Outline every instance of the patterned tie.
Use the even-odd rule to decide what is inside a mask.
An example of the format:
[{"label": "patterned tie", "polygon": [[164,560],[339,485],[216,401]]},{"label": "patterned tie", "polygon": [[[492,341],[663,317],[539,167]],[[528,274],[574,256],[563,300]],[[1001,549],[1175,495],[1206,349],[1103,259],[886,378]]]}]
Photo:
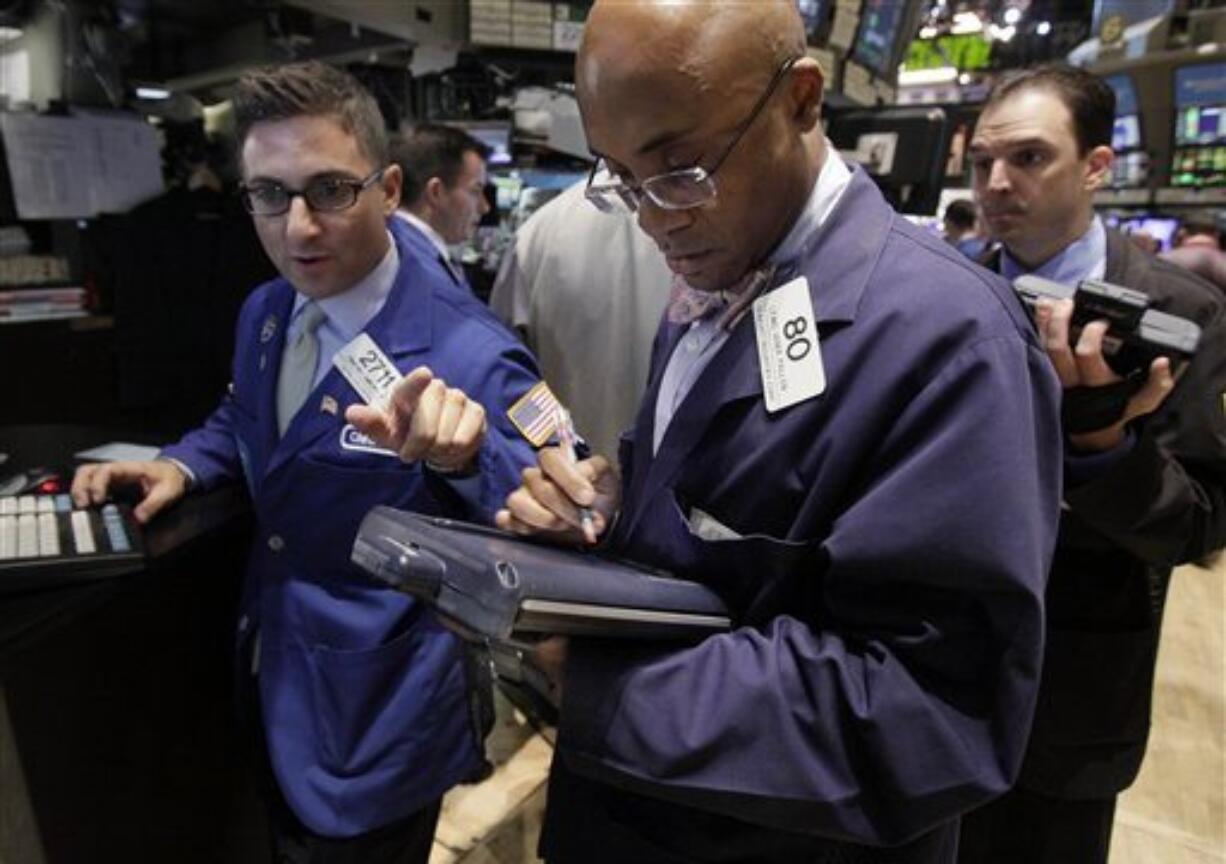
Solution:
[{"label": "patterned tie", "polygon": [[703,291],[689,286],[681,276],[674,276],[667,309],[668,321],[677,324],[687,324],[697,320],[719,316],[716,321],[717,326],[729,330],[738,322],[746,309],[770,282],[775,275],[776,267],[771,263],[752,269],[729,289],[718,291]]},{"label": "patterned tie", "polygon": [[297,334],[284,350],[277,386],[276,404],[279,435],[284,435],[286,429],[312,389],[319,352],[318,328],[328,317],[315,301],[308,301],[300,311],[301,325]]}]

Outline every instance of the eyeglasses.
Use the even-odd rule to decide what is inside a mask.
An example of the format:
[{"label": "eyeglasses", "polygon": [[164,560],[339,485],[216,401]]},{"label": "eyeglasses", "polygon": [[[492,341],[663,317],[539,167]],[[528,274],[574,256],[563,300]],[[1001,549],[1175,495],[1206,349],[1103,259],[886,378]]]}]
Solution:
[{"label": "eyeglasses", "polygon": [[351,208],[357,201],[360,194],[383,176],[385,168],[379,168],[361,181],[332,177],[324,177],[313,180],[300,190],[291,189],[277,182],[261,182],[240,187],[241,198],[244,206],[249,213],[260,216],[277,216],[288,212],[294,197],[301,196],[309,208],[315,212],[337,212]]},{"label": "eyeglasses", "polygon": [[606,212],[626,211],[635,212],[644,196],[657,207],[667,210],[681,210],[693,208],[714,199],[717,193],[714,176],[727,159],[769,101],[781,81],[799,58],[794,56],[784,62],[775,72],[768,86],[746,119],[741,123],[732,139],[709,171],[699,166],[671,171],[650,177],[636,185],[627,183],[611,172],[603,158],[599,159],[592,169],[585,192],[586,199],[599,209]]}]

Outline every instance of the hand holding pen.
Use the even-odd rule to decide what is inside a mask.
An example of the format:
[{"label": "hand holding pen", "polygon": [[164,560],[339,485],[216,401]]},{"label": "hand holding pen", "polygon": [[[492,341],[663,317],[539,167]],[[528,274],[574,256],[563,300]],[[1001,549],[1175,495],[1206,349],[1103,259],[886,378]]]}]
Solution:
[{"label": "hand holding pen", "polygon": [[[577,436],[569,411],[559,404],[555,410],[555,424],[560,446],[564,455],[573,466],[578,464],[578,454],[576,450]],[[580,513],[584,538],[589,544],[595,544],[597,540],[595,531],[592,511],[590,507],[580,507]]]},{"label": "hand holding pen", "polygon": [[538,454],[538,465],[523,469],[521,486],[508,495],[505,506],[495,514],[495,524],[501,529],[525,536],[542,536],[560,543],[594,545],[600,535],[608,531],[614,522],[621,497],[620,478],[614,467],[601,454],[579,460],[575,450],[576,434],[568,414],[554,416],[558,444],[541,448]]}]

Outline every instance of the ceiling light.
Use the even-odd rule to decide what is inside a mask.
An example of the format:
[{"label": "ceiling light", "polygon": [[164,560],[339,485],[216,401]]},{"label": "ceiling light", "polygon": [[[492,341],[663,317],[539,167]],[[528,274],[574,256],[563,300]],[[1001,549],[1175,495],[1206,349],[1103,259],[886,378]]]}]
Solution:
[{"label": "ceiling light", "polygon": [[1021,10],[1015,7],[1011,7],[1005,10],[1003,18],[1007,26],[1008,25],[1015,25],[1021,20],[1022,16]]},{"label": "ceiling light", "polygon": [[1052,28],[1050,22],[1046,21],[1040,21],[1036,27],[1036,33],[1040,36],[1045,36],[1049,34]]},{"label": "ceiling light", "polygon": [[983,22],[975,12],[960,12],[955,14],[950,32],[955,35],[979,33],[983,31]]},{"label": "ceiling light", "polygon": [[144,86],[139,86],[135,88],[135,94],[139,99],[154,100],[162,100],[169,99],[171,95],[171,91],[164,88]]}]

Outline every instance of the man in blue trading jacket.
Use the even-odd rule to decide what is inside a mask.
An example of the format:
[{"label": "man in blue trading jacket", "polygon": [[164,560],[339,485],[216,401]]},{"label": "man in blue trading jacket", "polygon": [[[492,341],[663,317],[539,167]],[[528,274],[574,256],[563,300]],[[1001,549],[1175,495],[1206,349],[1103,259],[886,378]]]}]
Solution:
[{"label": "man in blue trading jacket", "polygon": [[420,124],[407,133],[395,137],[391,144],[391,160],[400,167],[404,180],[404,191],[401,207],[396,214],[409,227],[408,236],[422,247],[424,253],[436,258],[457,283],[471,290],[458,264],[451,260],[448,246],[471,241],[479,221],[491,210],[485,192],[487,147],[462,130],[435,124]]},{"label": "man in blue trading jacket", "polygon": [[732,608],[739,627],[691,646],[548,640],[537,659],[560,686],[561,714],[541,851],[549,862],[953,862],[961,813],[1005,791],[1016,777],[1034,708],[1042,649],[1042,593],[1058,520],[1060,453],[1057,381],[1010,286],[893,213],[866,174],[848,168],[818,134],[822,75],[806,55],[803,25],[791,0],[744,3],[607,0],[593,6],[576,64],[579,101],[589,144],[602,159],[588,192],[600,204],[630,203],[678,278],[666,321],[658,334],[646,397],[621,452],[621,479],[599,455],[572,467],[557,449],[547,449],[497,519],[506,528],[579,542],[582,504],[611,551],[712,585]]},{"label": "man in blue trading jacket", "polygon": [[1145,750],[1162,613],[1173,566],[1205,557],[1226,541],[1226,307],[1214,287],[1188,272],[1146,254],[1122,235],[1105,230],[1093,207],[1093,195],[1111,170],[1115,96],[1107,82],[1083,70],[1059,64],[1023,70],[1000,80],[983,108],[970,148],[975,193],[991,232],[1004,247],[991,263],[1010,279],[1027,272],[1070,285],[1095,277],[1145,293],[1156,309],[1190,318],[1203,328],[1199,351],[1176,379],[1169,358],[1157,359],[1135,395],[1103,358],[1105,321],[1085,325],[1070,346],[1071,301],[1042,305],[1035,317],[1065,391],[1065,504],[1047,595],[1048,641],[1036,718],[1017,788],[963,821],[963,864],[1103,864],[1108,858],[1116,796],[1135,780]]},{"label": "man in blue trading jacket", "polygon": [[[505,408],[536,382],[535,362],[483,308],[408,244],[392,215],[400,190],[399,168],[389,164],[383,122],[373,98],[348,74],[314,62],[252,72],[240,81],[234,98],[244,178],[243,195],[265,249],[283,276],[255,290],[239,316],[232,391],[205,424],[149,463],[121,463],[81,469],[72,488],[78,503],[101,501],[114,483],[139,483],[146,493],[135,514],[144,522],[189,490],[245,479],[258,520],[238,623],[240,655],[262,723],[268,758],[281,798],[271,807],[278,861],[426,862],[443,792],[480,766],[457,641],[412,599],[371,583],[347,560],[360,519],[375,504],[488,520],[532,455],[505,417]],[[406,374],[393,392],[390,412],[362,406],[359,394],[332,365],[331,358],[364,333]]]}]

